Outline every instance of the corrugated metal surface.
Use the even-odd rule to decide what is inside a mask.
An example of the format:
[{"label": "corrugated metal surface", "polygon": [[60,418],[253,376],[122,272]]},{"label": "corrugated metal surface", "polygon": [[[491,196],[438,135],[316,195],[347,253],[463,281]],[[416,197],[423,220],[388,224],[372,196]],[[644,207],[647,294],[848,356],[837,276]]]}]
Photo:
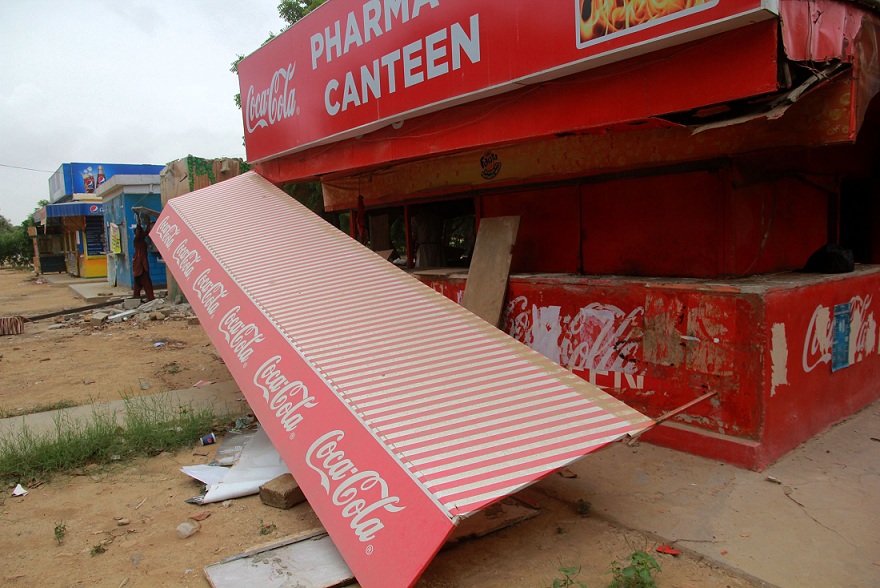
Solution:
[{"label": "corrugated metal surface", "polygon": [[0,317],[0,336],[5,335],[15,335],[23,333],[24,319],[23,317]]},{"label": "corrugated metal surface", "polygon": [[[453,521],[529,484],[615,439],[648,426],[651,421],[491,326],[397,268],[318,218],[258,175],[250,173],[170,201],[152,235],[186,291],[198,271],[185,275],[179,271],[190,263],[176,259],[196,260],[176,223],[184,223],[234,283],[292,348],[285,353],[299,355],[322,379],[340,406],[344,406],[445,515]],[[223,300],[212,282],[214,309],[193,299],[193,305],[220,350],[233,344],[210,326],[212,317]],[[245,374],[232,370],[253,408],[265,402],[251,384],[264,377]],[[297,476],[299,458],[279,449]],[[315,471],[311,452],[304,461]],[[275,432],[275,444],[289,443]],[[296,477],[305,490],[309,480]],[[335,443],[322,455],[332,455]]]}]

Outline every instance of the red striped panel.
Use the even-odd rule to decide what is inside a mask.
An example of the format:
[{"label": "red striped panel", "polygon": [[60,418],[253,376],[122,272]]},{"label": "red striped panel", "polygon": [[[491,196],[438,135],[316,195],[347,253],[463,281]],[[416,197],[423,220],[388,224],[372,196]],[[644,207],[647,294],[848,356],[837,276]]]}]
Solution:
[{"label": "red striped panel", "polygon": [[[424,498],[452,523],[622,436],[648,427],[651,421],[450,301],[332,227],[259,176],[250,173],[173,200],[152,233],[164,255],[185,291],[221,277],[228,296],[220,299],[213,311],[189,294],[193,306],[251,404],[312,503],[330,492],[330,483],[346,478],[332,449],[342,447],[335,442],[315,454],[315,439],[337,427],[353,438],[357,432],[344,429],[341,421],[356,423],[364,440],[359,447],[396,466]],[[280,426],[265,382],[281,373],[263,358],[271,354],[302,360],[324,385],[310,385],[317,407],[310,411],[302,410],[302,425],[291,434]],[[230,313],[246,312],[244,301],[257,310],[253,325],[265,338],[244,346],[228,333],[246,324],[226,321]],[[180,238],[191,234],[198,238],[198,265],[186,276],[184,254],[196,244]],[[325,518],[339,509],[316,507],[338,546],[346,539]],[[329,469],[331,481],[312,482],[318,453]],[[418,513],[402,510],[381,520],[383,524]],[[359,559],[361,551],[339,546],[344,556]],[[179,220],[187,229],[172,238],[172,223]],[[265,347],[272,329],[283,343]],[[385,481],[393,476],[377,469]],[[436,537],[436,548],[446,537]]]},{"label": "red striped panel", "polygon": [[23,333],[24,323],[24,317],[0,317],[0,336],[5,335],[15,335]]}]

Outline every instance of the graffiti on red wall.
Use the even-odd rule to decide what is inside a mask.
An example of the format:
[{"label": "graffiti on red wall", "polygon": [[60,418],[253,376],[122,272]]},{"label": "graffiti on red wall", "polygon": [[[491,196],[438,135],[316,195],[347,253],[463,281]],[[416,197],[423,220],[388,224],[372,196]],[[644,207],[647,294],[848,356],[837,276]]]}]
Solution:
[{"label": "graffiti on red wall", "polygon": [[[834,322],[831,308],[820,304],[816,307],[809,324],[804,343],[802,365],[804,372],[810,372],[821,364],[831,363],[833,348],[835,343],[833,335]],[[851,299],[851,313],[849,327],[848,352],[848,365],[860,362],[877,347],[877,326],[873,312],[869,312],[873,296],[867,295],[863,297],[857,295]]]},{"label": "graffiti on red wall", "polygon": [[[644,376],[644,368],[639,368],[637,362],[641,352],[642,338],[641,321],[645,307],[639,306],[628,312],[614,305],[594,302],[580,308],[574,316],[568,315],[562,316],[560,306],[539,306],[530,304],[526,296],[519,296],[509,302],[506,312],[508,334],[536,350],[555,362],[573,371],[587,371],[594,382],[596,376],[606,375],[610,372],[628,375],[627,382],[638,388],[643,379],[631,376]],[[615,381],[618,388],[622,378],[618,375]]]}]

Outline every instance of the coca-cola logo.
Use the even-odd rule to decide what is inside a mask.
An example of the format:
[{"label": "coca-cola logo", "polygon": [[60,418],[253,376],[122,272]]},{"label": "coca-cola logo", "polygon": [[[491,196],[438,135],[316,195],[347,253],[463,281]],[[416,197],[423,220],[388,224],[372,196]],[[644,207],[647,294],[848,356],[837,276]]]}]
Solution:
[{"label": "coca-cola logo", "polygon": [[156,233],[163,244],[169,248],[173,245],[174,239],[180,232],[180,230],[176,224],[171,224],[166,217],[164,218],[155,229]]},{"label": "coca-cola logo", "polygon": [[225,339],[231,350],[235,353],[237,358],[240,363],[244,364],[253,352],[252,346],[264,339],[264,335],[260,333],[259,328],[253,323],[246,323],[239,318],[237,313],[242,308],[239,306],[235,306],[228,311],[221,320],[218,326],[218,330],[224,335]]},{"label": "coca-cola logo", "polygon": [[385,527],[380,517],[383,513],[396,513],[404,510],[405,506],[397,506],[400,500],[398,496],[390,496],[387,483],[376,471],[358,469],[339,447],[339,443],[344,437],[344,431],[336,430],[327,433],[316,440],[307,451],[306,464],[320,476],[320,483],[335,506],[341,507],[340,513],[345,519],[349,519],[349,526],[361,542],[369,542]]},{"label": "coca-cola logo", "polygon": [[264,399],[287,432],[292,432],[298,424],[304,420],[303,416],[299,413],[300,409],[312,408],[318,404],[314,396],[310,395],[308,388],[301,380],[291,380],[277,367],[281,360],[281,355],[276,355],[265,362],[255,373],[253,382],[263,393]]},{"label": "coca-cola logo", "polygon": [[194,269],[194,264],[201,260],[201,256],[197,251],[189,249],[187,246],[187,239],[184,239],[177,247],[174,251],[172,257],[176,261],[184,276],[188,278]]},{"label": "coca-cola logo", "polygon": [[196,279],[193,284],[193,289],[209,314],[213,316],[219,306],[220,299],[227,296],[228,292],[221,282],[215,282],[210,279],[210,268],[203,271]]},{"label": "coca-cola logo", "polygon": [[280,68],[273,75],[269,86],[258,92],[253,85],[249,87],[245,105],[245,117],[247,132],[252,133],[259,128],[268,126],[287,118],[293,117],[296,113],[296,106],[295,89],[292,84],[296,64],[291,64],[286,68]]}]

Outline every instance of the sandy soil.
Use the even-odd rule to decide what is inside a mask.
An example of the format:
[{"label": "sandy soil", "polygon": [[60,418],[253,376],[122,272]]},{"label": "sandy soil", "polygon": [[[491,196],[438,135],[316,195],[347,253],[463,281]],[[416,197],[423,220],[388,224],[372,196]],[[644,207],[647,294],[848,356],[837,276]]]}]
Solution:
[{"label": "sandy soil", "polygon": [[[82,311],[80,319],[64,321],[62,317],[26,323],[24,335],[0,337],[0,409],[11,412],[62,402],[77,404],[118,400],[123,397],[186,388],[200,381],[230,381],[231,376],[200,325],[190,325],[185,319],[116,323],[93,327],[88,321],[91,311]],[[0,316],[31,316],[84,306],[83,300],[76,298],[68,287],[35,282],[33,274],[0,269]]]},{"label": "sandy soil", "polygon": [[[202,573],[203,567],[256,546],[321,526],[306,502],[285,512],[264,506],[256,496],[235,500],[229,505],[197,506],[183,502],[203,490],[197,482],[179,472],[180,466],[212,461],[214,446],[194,448],[107,467],[88,467],[76,475],[57,476],[32,489],[23,497],[12,497],[9,487],[0,496],[0,583],[4,586],[209,586]],[[27,325],[25,335],[0,337],[0,406],[5,408],[33,406],[62,399],[84,402],[94,398],[117,399],[121,393],[141,393],[190,386],[196,381],[230,379],[201,328],[184,320],[168,320],[138,325],[131,323],[96,328],[80,325],[48,330],[53,323]],[[541,506],[540,516],[482,538],[464,541],[440,553],[416,585],[422,588],[484,587],[548,587],[561,576],[560,566],[581,566],[577,580],[592,588],[609,584],[611,561],[622,560],[636,549],[654,549],[657,544],[649,537],[616,527],[594,515],[581,517],[576,506],[543,491],[539,483],[523,494]],[[79,305],[67,289],[29,283],[29,273],[0,270],[0,316],[30,314]],[[755,585],[686,554],[674,556],[653,553],[664,569],[657,577],[659,587],[746,587]],[[210,513],[199,532],[185,540],[177,537],[176,526],[201,511]],[[55,528],[64,525],[64,540],[55,541]],[[151,390],[141,391],[140,380],[151,382]],[[157,349],[152,343],[161,340],[168,344]],[[107,551],[93,553],[99,544]],[[130,522],[120,527],[119,518]]]}]

